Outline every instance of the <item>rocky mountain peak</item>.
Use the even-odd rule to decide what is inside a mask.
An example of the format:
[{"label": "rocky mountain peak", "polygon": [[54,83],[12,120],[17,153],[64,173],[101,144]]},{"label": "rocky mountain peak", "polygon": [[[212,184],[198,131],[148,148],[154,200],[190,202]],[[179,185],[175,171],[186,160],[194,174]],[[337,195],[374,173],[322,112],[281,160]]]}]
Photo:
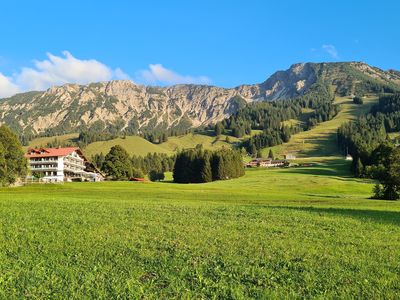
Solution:
[{"label": "rocky mountain peak", "polygon": [[225,88],[203,85],[183,84],[166,87],[159,87],[138,85],[129,80],[117,80],[105,82],[93,83],[87,85],[69,84],[53,87],[43,92],[26,93],[2,100],[0,104],[0,122],[7,123],[15,129],[28,134],[36,134],[49,130],[58,133],[73,132],[100,122],[107,126],[116,122],[121,123],[132,132],[139,132],[146,129],[164,129],[177,127],[184,128],[206,125],[224,119],[236,111],[241,104],[257,101],[266,101],[293,98],[307,93],[314,84],[318,82],[335,88],[335,92],[341,95],[350,95],[356,93],[363,82],[368,81],[369,87],[384,84],[392,86],[400,83],[400,73],[394,70],[386,72],[361,62],[352,62],[348,63],[294,63],[288,70],[276,72],[261,84],[243,85],[233,88]]}]

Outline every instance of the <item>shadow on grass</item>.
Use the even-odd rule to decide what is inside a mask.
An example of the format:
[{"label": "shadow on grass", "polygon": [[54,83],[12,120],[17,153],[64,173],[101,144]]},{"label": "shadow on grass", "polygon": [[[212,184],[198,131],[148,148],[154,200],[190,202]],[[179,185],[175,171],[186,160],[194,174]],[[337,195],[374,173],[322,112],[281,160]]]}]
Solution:
[{"label": "shadow on grass", "polygon": [[337,133],[333,132],[332,133],[328,133],[320,134],[324,136],[324,137],[320,136],[317,138],[312,139],[308,138],[304,139],[304,140],[307,144],[311,145],[311,149],[304,149],[299,151],[300,154],[313,157],[314,156],[329,156],[336,155],[338,154],[336,138],[336,134]]},{"label": "shadow on grass", "polygon": [[[308,212],[321,215],[327,214],[331,214],[345,217],[349,217],[363,221],[370,221],[383,224],[388,224],[400,226],[400,212],[392,211],[368,210],[364,210],[341,208],[328,208],[306,207],[301,207],[279,206],[273,206],[273,208],[286,209],[299,211]],[[379,201],[384,201],[382,200],[376,200]]]},{"label": "shadow on grass", "polygon": [[298,167],[290,168],[286,170],[287,173],[300,174],[310,175],[323,176],[332,176],[346,178],[351,178],[352,176],[350,169],[350,163],[351,162],[339,159],[337,160],[333,160],[326,163],[320,163],[307,167]]}]

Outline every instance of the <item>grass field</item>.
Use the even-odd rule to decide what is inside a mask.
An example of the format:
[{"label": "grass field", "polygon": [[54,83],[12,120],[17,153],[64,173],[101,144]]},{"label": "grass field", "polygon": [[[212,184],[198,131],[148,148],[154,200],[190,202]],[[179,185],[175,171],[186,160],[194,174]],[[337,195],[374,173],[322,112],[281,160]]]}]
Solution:
[{"label": "grass field", "polygon": [[334,158],[317,163],[313,167],[269,170],[249,170],[244,177],[230,181],[193,185],[181,185],[170,183],[138,183],[128,182],[76,183],[60,185],[40,185],[0,190],[0,299],[24,298],[43,299],[68,298],[136,298],[152,299],[169,298],[321,298],[337,298],[394,299],[400,297],[400,202],[369,200],[372,183],[351,178],[348,172],[348,162]]}]

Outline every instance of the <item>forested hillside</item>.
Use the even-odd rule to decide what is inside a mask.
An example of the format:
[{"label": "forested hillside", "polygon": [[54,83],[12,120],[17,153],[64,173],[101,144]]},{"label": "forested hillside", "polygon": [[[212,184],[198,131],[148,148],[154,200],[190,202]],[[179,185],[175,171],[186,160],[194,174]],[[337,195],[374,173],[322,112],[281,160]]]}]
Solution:
[{"label": "forested hillside", "polygon": [[380,96],[379,103],[372,107],[370,113],[354,122],[351,122],[340,127],[338,131],[338,142],[343,151],[347,152],[353,156],[353,162],[352,169],[356,176],[378,179],[382,184],[376,186],[375,193],[375,197],[387,199],[396,199],[400,198],[400,149],[398,140],[392,140],[388,134],[394,132],[400,132],[400,94],[396,94]]},{"label": "forested hillside", "polygon": [[[275,111],[267,107],[268,116],[274,116],[269,128],[276,127],[277,119],[286,120],[289,114],[297,117],[300,112],[298,108],[315,108],[315,114],[310,116],[310,126],[321,120],[331,117],[335,112],[333,107],[321,106],[315,96],[316,90],[319,98],[325,98],[323,89],[327,88],[336,95],[345,96],[400,92],[400,77],[396,71],[384,71],[360,62],[347,63],[307,63],[295,64],[285,71],[278,71],[262,83],[229,88],[201,85],[179,85],[168,87],[154,87],[137,85],[129,81],[115,81],[95,83],[84,85],[69,84],[59,87],[53,87],[43,92],[31,92],[17,95],[0,101],[0,123],[5,123],[17,133],[25,144],[35,137],[61,135],[69,133],[78,133],[81,145],[101,140],[107,140],[128,135],[140,135],[153,143],[162,143],[170,136],[185,134],[188,130],[216,124],[241,111],[235,118],[224,124],[224,128],[234,131],[233,135],[240,136],[249,131],[249,126],[265,129],[265,114],[261,119],[250,122],[245,115],[250,114],[245,107],[252,103],[258,104],[270,101],[290,101],[310,95],[311,100],[305,98],[283,113],[279,112],[287,108],[287,103],[280,105],[274,104]],[[268,143],[261,139],[253,144]],[[279,117],[273,115],[278,111]]]}]

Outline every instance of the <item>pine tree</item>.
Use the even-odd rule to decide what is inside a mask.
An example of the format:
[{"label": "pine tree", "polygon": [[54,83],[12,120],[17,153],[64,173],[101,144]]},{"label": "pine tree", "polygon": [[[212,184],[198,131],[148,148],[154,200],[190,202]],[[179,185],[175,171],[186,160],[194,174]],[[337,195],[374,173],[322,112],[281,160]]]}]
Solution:
[{"label": "pine tree", "polygon": [[400,199],[400,148],[395,148],[392,152],[389,157],[389,166],[387,171],[387,175],[382,181],[384,192],[384,198],[390,200],[396,200]]},{"label": "pine tree", "polygon": [[355,174],[357,177],[361,177],[363,176],[364,168],[364,167],[360,159],[361,158],[357,158],[355,169]]},{"label": "pine tree", "polygon": [[273,160],[274,159],[274,155],[272,149],[269,150],[268,158],[272,159]]},{"label": "pine tree", "polygon": [[216,136],[218,136],[222,134],[223,133],[223,129],[224,129],[222,124],[221,123],[217,123],[215,126],[215,128],[214,128]]},{"label": "pine tree", "polygon": [[211,182],[212,180],[211,158],[211,157],[208,153],[202,158],[201,163],[201,172],[200,170],[201,178],[201,182]]}]

